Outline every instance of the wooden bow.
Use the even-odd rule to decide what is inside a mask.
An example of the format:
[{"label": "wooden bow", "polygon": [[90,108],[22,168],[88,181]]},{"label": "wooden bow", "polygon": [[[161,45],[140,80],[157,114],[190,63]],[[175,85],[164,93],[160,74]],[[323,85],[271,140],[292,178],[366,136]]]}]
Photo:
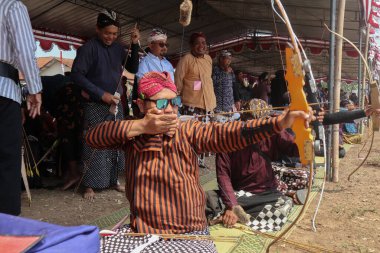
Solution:
[{"label": "wooden bow", "polygon": [[[309,106],[303,89],[304,83],[304,77],[305,73],[303,69],[301,53],[298,46],[295,34],[293,30],[285,10],[280,0],[275,0],[280,12],[289,32],[293,47],[294,48],[286,47],[286,64],[287,68],[285,77],[288,83],[288,89],[290,96],[290,102],[289,110],[292,111],[296,110],[299,111],[309,112]],[[267,253],[270,251],[270,247],[283,238],[297,223],[303,215],[308,205],[314,171],[313,166],[314,153],[313,148],[313,138],[310,128],[305,128],[304,120],[297,118],[292,127],[292,129],[296,135],[295,142],[299,150],[300,160],[303,165],[310,165],[310,171],[308,187],[308,193],[306,197],[305,203],[296,219],[275,239],[267,247]]]},{"label": "wooden bow", "polygon": [[[290,111],[303,111],[307,113],[309,112],[309,106],[303,89],[304,83],[304,76],[302,68],[301,63],[297,54],[294,50],[290,48],[286,48],[286,62],[287,68],[286,75],[286,79],[288,83],[288,89],[290,96],[290,100],[291,102],[289,108]],[[312,146],[313,138],[310,128],[305,128],[305,123],[303,119],[296,119],[292,127],[292,129],[295,134],[295,142],[299,150],[300,160],[303,165],[308,165],[313,159],[313,151]]]}]

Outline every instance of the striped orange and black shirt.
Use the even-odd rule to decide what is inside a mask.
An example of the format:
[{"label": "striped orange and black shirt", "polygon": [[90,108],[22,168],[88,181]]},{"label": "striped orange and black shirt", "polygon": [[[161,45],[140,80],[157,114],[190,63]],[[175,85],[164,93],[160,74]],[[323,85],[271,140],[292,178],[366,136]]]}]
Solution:
[{"label": "striped orange and black shirt", "polygon": [[[133,121],[104,122],[89,131],[86,136],[87,143],[94,148],[120,148],[125,151],[126,163],[126,195],[130,203],[131,211],[131,225],[135,232],[159,234],[164,233],[181,233],[205,229],[207,225],[205,214],[205,195],[199,180],[199,168],[196,153],[212,152],[219,153],[231,152],[242,149],[251,143],[254,143],[269,137],[274,134],[280,132],[277,118],[271,118],[244,122],[212,123],[207,124],[196,121],[182,122],[172,137],[165,135],[143,135],[128,139],[127,134]],[[244,135],[245,132],[252,132],[249,136]]]}]

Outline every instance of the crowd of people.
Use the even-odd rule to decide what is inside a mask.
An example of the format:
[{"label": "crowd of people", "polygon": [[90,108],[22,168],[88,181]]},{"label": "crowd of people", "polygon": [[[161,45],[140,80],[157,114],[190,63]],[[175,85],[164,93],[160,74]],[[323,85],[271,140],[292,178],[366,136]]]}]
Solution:
[{"label": "crowd of people", "polygon": [[[124,233],[209,235],[208,225],[220,222],[229,227],[239,222],[259,231],[277,231],[286,223],[288,214],[294,204],[303,204],[305,196],[306,178],[312,176],[292,170],[286,172],[278,168],[272,163],[290,159],[297,166],[298,149],[294,142],[294,134],[289,129],[297,117],[303,119],[306,126],[314,118],[311,111],[289,111],[259,119],[248,113],[242,121],[232,116],[222,120],[214,115],[226,112],[237,113],[255,99],[276,107],[289,105],[291,99],[287,90],[284,70],[279,70],[273,76],[266,72],[261,73],[254,82],[243,72],[232,68],[232,53],[226,50],[220,51],[215,65],[208,53],[206,35],[201,32],[191,34],[189,41],[190,51],[181,58],[175,69],[166,57],[169,44],[167,35],[160,29],[154,28],[147,39],[148,50],[140,49],[140,32],[134,27],[131,32],[131,46],[128,52],[117,40],[120,26],[115,12],[106,9],[97,16],[96,30],[97,36],[87,41],[77,52],[68,83],[58,92],[56,118],[66,172],[63,190],[74,186],[80,182],[84,189],[84,199],[95,200],[95,191],[110,188],[126,193],[131,212],[130,223],[120,228],[117,234],[108,238],[102,248],[103,252],[123,252],[127,244],[129,249],[145,247],[146,252],[209,252],[217,252],[212,241],[198,241],[174,240],[169,244],[160,239],[146,245],[149,236],[127,237]],[[15,79],[10,75],[0,78],[0,111],[2,118],[0,125],[2,145],[0,149],[0,212],[20,215],[20,171],[21,134],[21,95]],[[16,20],[24,20],[25,29],[7,29],[2,32],[8,36],[0,54],[1,64],[18,67],[24,72],[29,93],[26,100],[29,114],[32,118],[40,114],[41,100],[41,84],[34,58],[33,50],[26,50],[26,46],[35,47],[26,7],[20,1],[9,1],[9,5],[1,6],[13,14],[6,17],[9,27],[16,27]],[[204,193],[199,178],[199,167],[204,165],[204,154],[216,153],[216,169],[219,191]],[[127,101],[122,75],[124,68],[135,75],[133,101]],[[360,118],[371,114],[375,111],[370,108],[357,112],[350,118]],[[118,180],[120,171],[125,171],[126,185],[122,187]],[[133,104],[134,119],[126,119],[129,103]],[[325,124],[332,124],[332,118],[323,121],[321,112],[319,119]],[[10,129],[19,131],[20,135],[8,135]],[[13,47],[22,53],[22,58],[13,52]],[[139,50],[146,54],[139,60]],[[179,115],[188,115],[180,120]]]}]

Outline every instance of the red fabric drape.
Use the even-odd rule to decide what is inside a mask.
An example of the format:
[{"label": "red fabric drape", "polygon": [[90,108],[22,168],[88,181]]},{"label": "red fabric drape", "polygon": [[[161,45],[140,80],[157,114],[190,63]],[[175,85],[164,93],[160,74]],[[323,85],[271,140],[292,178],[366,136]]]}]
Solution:
[{"label": "red fabric drape", "polygon": [[41,39],[39,39],[40,43],[40,47],[45,51],[49,51],[51,50],[53,45],[51,44],[54,42],[50,41]]},{"label": "red fabric drape", "polygon": [[63,42],[54,42],[58,47],[60,50],[66,50],[66,51],[70,50],[70,44]]},{"label": "red fabric drape", "polygon": [[357,51],[351,50],[345,50],[346,55],[350,57],[355,58],[359,57],[359,53]]},{"label": "red fabric drape", "polygon": [[323,49],[324,48],[316,47],[310,47],[310,50],[311,54],[316,55],[320,55],[322,53]]}]

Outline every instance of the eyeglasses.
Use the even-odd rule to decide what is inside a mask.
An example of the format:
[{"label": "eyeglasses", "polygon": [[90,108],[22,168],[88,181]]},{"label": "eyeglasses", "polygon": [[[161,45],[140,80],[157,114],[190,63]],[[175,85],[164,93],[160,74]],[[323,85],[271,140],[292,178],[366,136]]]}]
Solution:
[{"label": "eyeglasses", "polygon": [[174,106],[178,107],[182,106],[181,97],[178,96],[178,97],[171,99],[159,99],[155,100],[147,99],[143,99],[146,101],[151,101],[156,103],[156,105],[157,109],[161,110],[162,109],[166,109],[168,107],[169,103],[174,107]]},{"label": "eyeglasses", "polygon": [[167,47],[168,48],[169,47],[169,43],[159,42],[155,42],[153,43],[157,44],[162,48]]}]

